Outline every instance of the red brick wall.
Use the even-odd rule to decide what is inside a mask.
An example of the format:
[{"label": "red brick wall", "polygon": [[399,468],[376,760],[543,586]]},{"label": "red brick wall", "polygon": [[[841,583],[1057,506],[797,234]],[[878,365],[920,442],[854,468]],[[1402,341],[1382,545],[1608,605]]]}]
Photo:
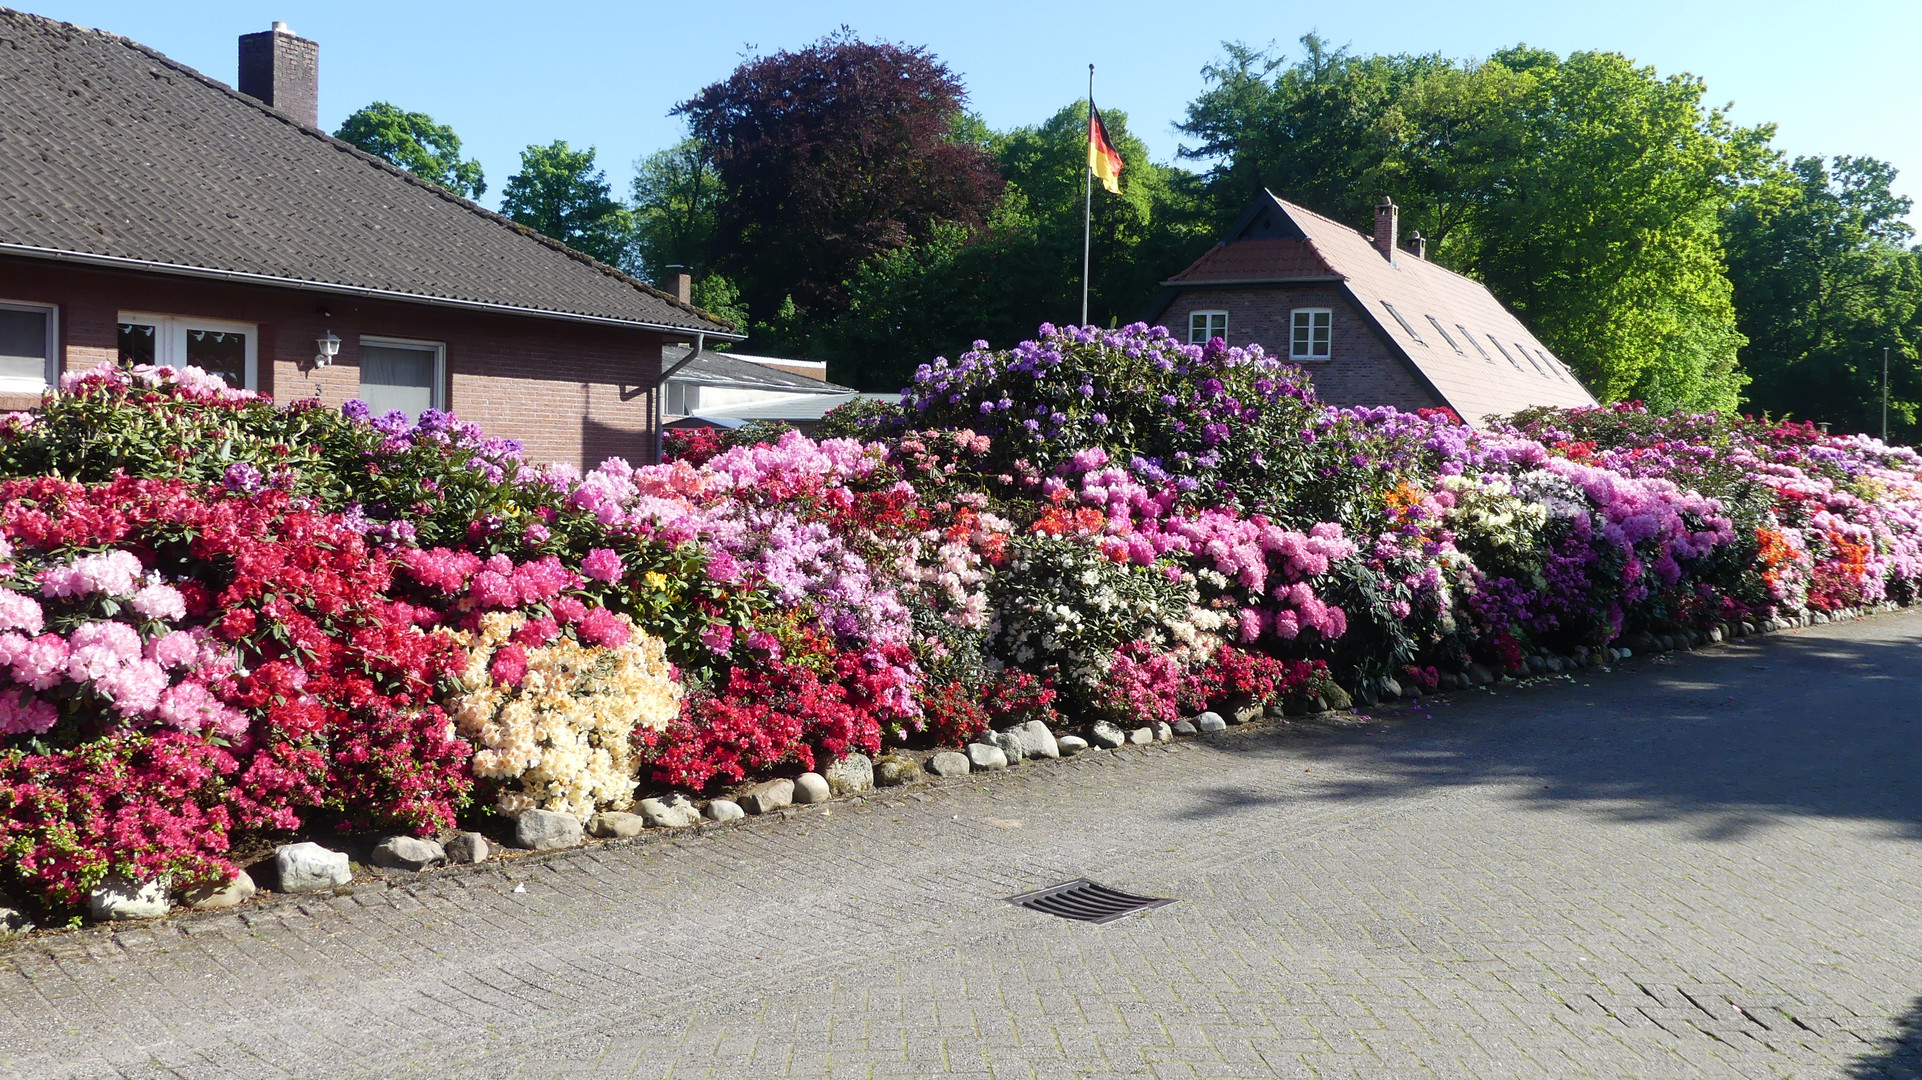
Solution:
[{"label": "red brick wall", "polygon": [[[125,310],[258,323],[259,389],[283,401],[315,396],[335,406],[359,393],[359,340],[362,334],[443,342],[448,374],[447,406],[493,435],[522,439],[530,461],[568,461],[588,468],[609,456],[622,456],[636,464],[653,460],[657,440],[652,426],[662,338],[652,333],[530,317],[480,313],[385,301],[365,300],[285,289],[100,270],[0,257],[0,299],[55,304],[60,310],[63,370],[79,370],[116,359],[118,313]],[[343,339],[339,354],[329,367],[314,365],[315,340],[326,329]],[[0,408],[22,408],[38,403],[0,401]]]},{"label": "red brick wall", "polygon": [[1327,308],[1332,311],[1330,360],[1303,364],[1320,399],[1335,405],[1392,405],[1408,411],[1443,404],[1401,357],[1383,340],[1341,287],[1330,284],[1287,287],[1182,290],[1157,319],[1185,341],[1192,311],[1227,311],[1228,319],[1227,343],[1235,345],[1259,344],[1266,352],[1286,360],[1289,356],[1292,311],[1297,308]]}]

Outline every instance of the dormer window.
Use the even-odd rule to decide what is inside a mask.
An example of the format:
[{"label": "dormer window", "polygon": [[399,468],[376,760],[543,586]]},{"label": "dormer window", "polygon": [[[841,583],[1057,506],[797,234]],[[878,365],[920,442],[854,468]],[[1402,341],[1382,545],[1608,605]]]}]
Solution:
[{"label": "dormer window", "polygon": [[1323,361],[1331,359],[1332,329],[1332,310],[1327,308],[1305,308],[1293,310],[1291,314],[1291,332],[1290,359],[1296,361]]},{"label": "dormer window", "polygon": [[1190,315],[1189,343],[1200,345],[1218,337],[1225,340],[1228,324],[1228,313],[1224,311],[1193,311]]}]

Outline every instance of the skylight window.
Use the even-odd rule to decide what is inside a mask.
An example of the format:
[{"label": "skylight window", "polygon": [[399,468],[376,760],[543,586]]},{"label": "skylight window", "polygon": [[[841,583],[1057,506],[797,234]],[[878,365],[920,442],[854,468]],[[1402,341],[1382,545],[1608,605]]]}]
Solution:
[{"label": "skylight window", "polygon": [[1536,350],[1543,362],[1559,381],[1567,381],[1558,362],[1540,350]]},{"label": "skylight window", "polygon": [[1532,356],[1527,348],[1519,343],[1517,343],[1517,349],[1521,354],[1537,371],[1538,375],[1546,379],[1548,376],[1547,372],[1539,362]]},{"label": "skylight window", "polygon": [[1458,323],[1457,330],[1461,332],[1463,338],[1469,342],[1487,363],[1493,365],[1493,359],[1465,327]]},{"label": "skylight window", "polygon": [[1426,315],[1427,319],[1444,340],[1457,354],[1466,355],[1464,351],[1451,335],[1447,331],[1441,322],[1432,315]]},{"label": "skylight window", "polygon": [[1488,339],[1508,362],[1518,371],[1524,370],[1506,350],[1497,339],[1490,334]]},{"label": "skylight window", "polygon": [[1426,343],[1417,332],[1412,324],[1390,303],[1384,300],[1381,305],[1391,314],[1409,336],[1417,343],[1427,347]]}]

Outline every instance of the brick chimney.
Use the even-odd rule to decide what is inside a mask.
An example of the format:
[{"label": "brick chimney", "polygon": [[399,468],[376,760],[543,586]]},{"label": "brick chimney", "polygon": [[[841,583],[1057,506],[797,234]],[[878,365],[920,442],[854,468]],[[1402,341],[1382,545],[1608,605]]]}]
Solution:
[{"label": "brick chimney", "polygon": [[1423,234],[1418,230],[1411,234],[1405,246],[1405,250],[1419,259],[1426,259],[1426,240]]},{"label": "brick chimney", "polygon": [[687,266],[672,264],[666,267],[667,287],[664,291],[669,291],[683,304],[691,304],[691,274]]},{"label": "brick chimney", "polygon": [[1376,208],[1374,243],[1376,249],[1392,262],[1394,258],[1397,245],[1398,221],[1399,210],[1389,197],[1384,196]]},{"label": "brick chimney", "polygon": [[241,35],[239,43],[238,90],[310,127],[318,127],[318,44],[293,34],[285,22],[275,22],[270,31]]}]

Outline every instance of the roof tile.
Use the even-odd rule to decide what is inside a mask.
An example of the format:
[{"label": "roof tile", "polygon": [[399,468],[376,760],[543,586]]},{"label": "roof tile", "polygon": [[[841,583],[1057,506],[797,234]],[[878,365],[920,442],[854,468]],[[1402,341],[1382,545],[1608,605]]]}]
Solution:
[{"label": "roof tile", "polygon": [[0,227],[0,251],[60,253],[362,291],[392,293],[433,301],[720,334],[728,327],[695,308],[323,134],[126,38],[0,8]]}]

